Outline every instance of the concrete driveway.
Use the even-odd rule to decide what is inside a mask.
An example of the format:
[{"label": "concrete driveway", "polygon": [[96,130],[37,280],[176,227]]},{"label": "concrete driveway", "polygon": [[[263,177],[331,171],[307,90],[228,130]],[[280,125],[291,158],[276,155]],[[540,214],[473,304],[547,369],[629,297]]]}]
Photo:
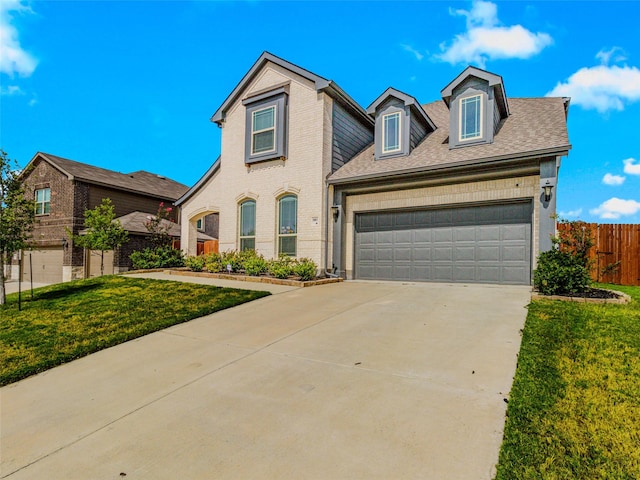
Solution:
[{"label": "concrete driveway", "polygon": [[283,292],[117,346],[1,389],[1,477],[13,479],[373,479],[491,479],[502,436],[507,394],[510,388],[530,291],[527,287],[349,282]]}]

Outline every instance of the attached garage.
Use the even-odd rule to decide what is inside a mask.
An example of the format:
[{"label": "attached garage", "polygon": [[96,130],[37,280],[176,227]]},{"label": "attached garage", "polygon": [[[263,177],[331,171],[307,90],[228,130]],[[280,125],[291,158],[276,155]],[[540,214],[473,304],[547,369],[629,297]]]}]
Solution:
[{"label": "attached garage", "polygon": [[104,252],[104,261],[102,258],[102,252],[98,250],[86,250],[87,259],[85,265],[85,278],[97,277],[101,275],[101,265],[104,265],[104,275],[109,275],[114,274],[114,251],[112,250]]},{"label": "attached garage", "polygon": [[[63,281],[63,261],[64,253],[62,248],[44,248],[37,250],[27,250],[23,251],[23,265],[22,269],[23,273],[22,281],[27,282],[33,280],[33,282],[52,283],[59,283]],[[33,278],[31,278],[31,266],[33,269]]]},{"label": "attached garage", "polygon": [[532,203],[528,201],[503,204],[472,205],[429,209],[394,210],[357,213],[355,217],[355,279],[365,279],[444,282],[467,283],[530,284],[531,268]]}]

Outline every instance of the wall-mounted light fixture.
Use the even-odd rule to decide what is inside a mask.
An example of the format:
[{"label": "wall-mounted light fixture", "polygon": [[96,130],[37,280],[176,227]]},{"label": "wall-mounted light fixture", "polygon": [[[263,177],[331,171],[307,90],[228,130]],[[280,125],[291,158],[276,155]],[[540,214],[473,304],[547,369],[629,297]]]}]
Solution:
[{"label": "wall-mounted light fixture", "polygon": [[547,181],[542,187],[544,194],[544,199],[547,203],[549,200],[550,202],[553,185],[547,180]]},{"label": "wall-mounted light fixture", "polygon": [[337,221],[339,217],[340,211],[340,206],[338,205],[332,205],[331,208],[332,213],[334,221]]},{"label": "wall-mounted light fixture", "polygon": [[68,245],[68,240],[66,238],[62,238],[62,241],[61,239],[63,249],[66,249]]}]

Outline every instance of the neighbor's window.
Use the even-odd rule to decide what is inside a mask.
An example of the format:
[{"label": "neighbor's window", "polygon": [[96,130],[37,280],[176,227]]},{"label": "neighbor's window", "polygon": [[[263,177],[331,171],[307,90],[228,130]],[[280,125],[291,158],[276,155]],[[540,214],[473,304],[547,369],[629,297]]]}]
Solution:
[{"label": "neighbor's window", "polygon": [[248,200],[240,203],[240,221],[239,246],[241,251],[251,249],[255,249],[256,215],[256,202],[253,200]]},{"label": "neighbor's window", "polygon": [[35,201],[36,205],[35,212],[36,215],[45,215],[50,213],[50,188],[45,188],[41,189],[37,189],[35,192]]},{"label": "neighbor's window", "polygon": [[383,139],[382,152],[383,154],[395,152],[401,150],[400,138],[401,120],[401,113],[399,112],[388,114],[382,116],[383,124],[382,126],[383,130]]},{"label": "neighbor's window", "polygon": [[481,95],[477,95],[471,97],[465,98],[460,101],[460,140],[468,140],[482,137],[481,126]]},{"label": "neighbor's window", "polygon": [[276,132],[275,133],[276,109],[275,105],[263,109],[252,111],[252,126],[251,153],[254,154],[269,152],[275,150]]},{"label": "neighbor's window", "polygon": [[203,230],[203,226],[204,220],[205,219],[201,218],[196,221],[196,226],[197,230]]},{"label": "neighbor's window", "polygon": [[283,197],[279,200],[278,253],[290,256],[296,256],[297,232],[297,197],[294,195],[288,195]]}]

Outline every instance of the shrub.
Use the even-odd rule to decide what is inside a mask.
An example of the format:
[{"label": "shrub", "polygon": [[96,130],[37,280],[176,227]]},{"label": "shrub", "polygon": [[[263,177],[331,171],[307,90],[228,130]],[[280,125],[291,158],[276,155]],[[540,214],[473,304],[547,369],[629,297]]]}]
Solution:
[{"label": "shrub", "polygon": [[204,269],[206,260],[205,256],[199,255],[201,256],[190,256],[185,259],[185,266],[191,270],[196,272],[200,272]]},{"label": "shrub", "polygon": [[292,258],[284,255],[280,255],[278,259],[271,260],[268,264],[268,272],[275,277],[279,279],[285,279],[289,277],[293,272],[292,267],[294,262]]},{"label": "shrub", "polygon": [[180,267],[184,265],[184,257],[182,251],[166,246],[163,247],[147,248],[141,251],[133,252],[130,256],[134,269],[148,269],[159,268]]},{"label": "shrub", "polygon": [[302,281],[312,280],[312,279],[316,278],[317,272],[317,266],[314,261],[308,258],[302,258],[295,263],[293,267],[293,271],[295,275],[299,276]]},{"label": "shrub", "polygon": [[549,251],[543,252],[538,256],[538,263],[537,268],[534,273],[534,287],[544,295],[567,294],[573,294],[585,291],[589,286],[591,282],[589,271],[582,257],[571,252],[559,250],[555,248]]},{"label": "shrub", "polygon": [[259,256],[251,257],[244,261],[244,270],[247,275],[257,276],[266,272],[267,270],[267,262],[261,255]]},{"label": "shrub", "polygon": [[217,253],[211,253],[205,256],[205,266],[206,270],[212,273],[217,273],[225,271],[226,266],[223,262],[221,254]]}]

